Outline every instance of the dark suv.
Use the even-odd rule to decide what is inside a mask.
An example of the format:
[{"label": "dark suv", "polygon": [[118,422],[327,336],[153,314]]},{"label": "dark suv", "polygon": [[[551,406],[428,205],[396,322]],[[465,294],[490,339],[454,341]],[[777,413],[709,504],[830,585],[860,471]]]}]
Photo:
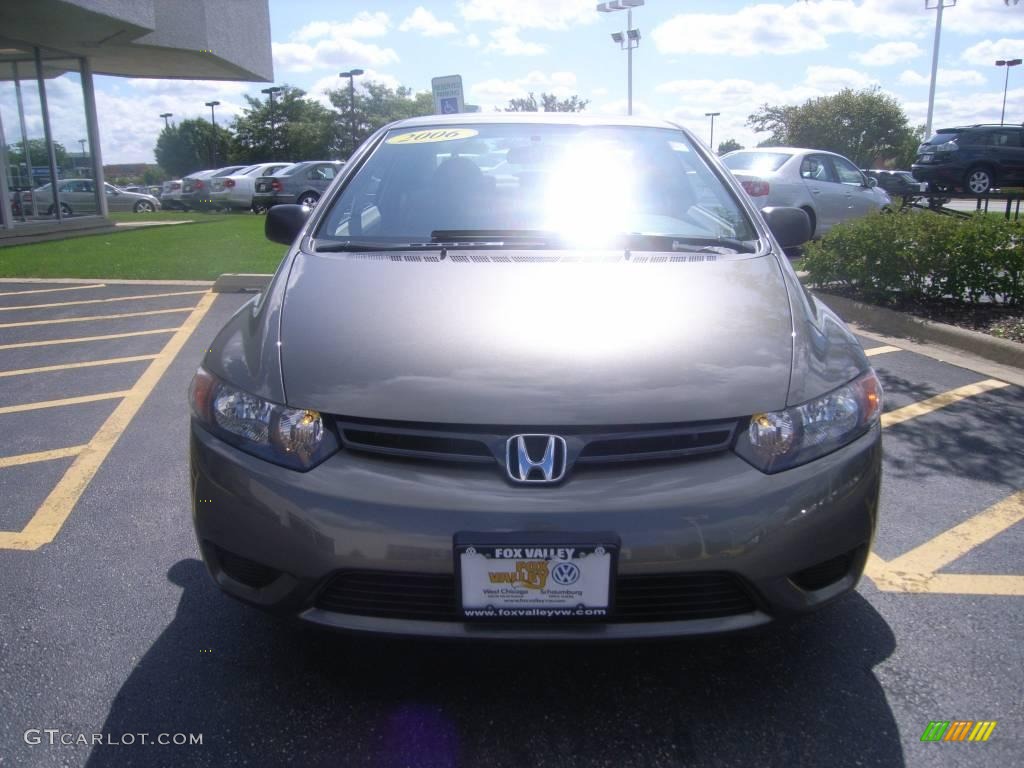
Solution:
[{"label": "dark suv", "polygon": [[971,194],[985,194],[998,186],[1024,185],[1024,126],[974,125],[940,130],[919,147],[917,158],[912,167],[914,177],[921,181],[927,182],[931,191],[945,192],[960,189]]}]

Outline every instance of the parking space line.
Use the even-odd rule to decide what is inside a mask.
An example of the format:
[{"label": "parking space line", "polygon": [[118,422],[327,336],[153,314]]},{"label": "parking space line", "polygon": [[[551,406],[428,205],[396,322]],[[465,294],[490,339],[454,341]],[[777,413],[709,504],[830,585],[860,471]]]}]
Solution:
[{"label": "parking space line", "polygon": [[0,378],[34,374],[100,366],[130,363],[154,359],[157,354],[150,354],[70,363],[7,371],[0,371]]},{"label": "parking space line", "polygon": [[77,457],[25,527],[19,532],[0,532],[0,549],[35,550],[52,541],[56,537],[83,493],[124,431],[129,425],[180,351],[215,301],[216,295],[208,292],[201,300],[182,326],[176,332],[95,434],[86,447]]},{"label": "parking space line", "polygon": [[0,415],[52,408],[122,398],[127,395],[129,391],[117,391],[52,400],[27,403],[0,407]]},{"label": "parking space line", "polygon": [[106,287],[106,283],[93,283],[95,284],[75,285],[66,287],[37,289],[4,292],[0,292],[0,297],[8,296],[32,294],[45,293],[64,291],[87,289],[92,289]]},{"label": "parking space line", "polygon": [[869,356],[869,357],[886,353],[902,351],[899,347],[888,345],[876,347],[865,350],[865,355]]},{"label": "parking space line", "polygon": [[190,306],[181,308],[174,308],[117,314],[111,315],[89,316],[43,320],[24,321],[12,323],[0,324],[0,329],[72,323],[81,322],[108,320],[188,312],[192,311],[194,307]]},{"label": "parking space line", "polygon": [[87,446],[83,445],[74,446],[46,451],[21,454],[12,456],[0,457],[0,468],[4,468],[8,467],[53,460],[75,456]]},{"label": "parking space line", "polygon": [[888,563],[888,568],[901,571],[922,572],[933,572],[961,557],[975,547],[985,542],[1024,519],[1024,490],[1000,502]]},{"label": "parking space line", "polygon": [[206,293],[206,289],[127,296],[119,296],[100,299],[83,300],[34,305],[14,306],[6,306],[0,307],[0,312],[4,311],[31,310],[83,305],[100,304],[133,300],[141,300],[189,295],[196,295]]},{"label": "parking space line", "polygon": [[0,345],[0,350],[29,348],[42,346],[59,345],[126,338],[133,337],[166,333],[174,333],[178,327],[166,328],[104,335],[35,341],[13,343]]},{"label": "parking space line", "polygon": [[967,398],[1009,386],[1009,383],[993,379],[983,381],[955,389],[886,413],[881,416],[881,427],[889,427],[952,405]]}]

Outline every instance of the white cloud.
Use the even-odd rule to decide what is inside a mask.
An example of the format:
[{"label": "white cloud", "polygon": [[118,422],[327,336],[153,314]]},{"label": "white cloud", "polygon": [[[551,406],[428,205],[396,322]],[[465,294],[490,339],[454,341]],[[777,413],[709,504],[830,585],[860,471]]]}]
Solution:
[{"label": "white cloud", "polygon": [[409,17],[403,20],[399,27],[399,31],[415,31],[427,37],[443,36],[457,33],[457,28],[452,22],[439,20],[435,15],[422,6],[417,6]]},{"label": "white cloud", "polygon": [[495,107],[500,108],[506,107],[508,101],[515,98],[525,98],[531,92],[538,96],[542,92],[552,93],[559,98],[566,98],[576,93],[577,78],[574,73],[564,71],[554,72],[549,74],[535,69],[522,78],[510,80],[490,79],[472,84],[468,90],[474,102],[480,105],[482,111],[489,111]]},{"label": "white cloud", "polygon": [[313,21],[305,25],[292,35],[292,39],[300,41],[305,41],[328,37],[352,38],[379,37],[385,35],[389,31],[391,24],[390,18],[387,13],[381,12],[372,13],[365,11],[361,11],[348,22]]},{"label": "white cloud", "polygon": [[[1000,88],[996,90],[973,93],[971,99],[964,99],[953,93],[936,95],[933,127],[939,128],[982,123],[999,123],[1004,92]],[[1006,105],[1006,123],[1018,125],[1024,120],[1024,112],[1020,105],[1024,103],[1024,87],[1008,89]],[[926,123],[927,101],[923,99],[919,101],[908,102],[903,105],[913,125]]]},{"label": "white cloud", "polygon": [[1024,57],[1024,39],[1015,39],[1003,38],[995,41],[988,39],[982,41],[964,50],[959,59],[965,63],[977,66],[992,66],[996,60],[1019,58]]},{"label": "white cloud", "polygon": [[272,42],[273,59],[275,70],[302,73],[325,69],[336,69],[357,66],[381,66],[399,61],[396,50],[362,40],[386,35],[392,25],[388,14],[381,12],[373,13],[362,11],[346,22],[315,21],[307,24],[293,34],[288,42]]},{"label": "white cloud", "polygon": [[[953,70],[939,67],[937,74],[937,84],[946,86],[955,85],[983,85],[987,82],[982,74],[973,70]],[[913,86],[926,86],[930,84],[930,73],[924,74],[911,70],[905,70],[899,77],[899,82],[904,85]]]},{"label": "white cloud", "polygon": [[460,13],[467,22],[494,22],[506,26],[555,30],[564,29],[572,25],[592,23],[598,20],[599,15],[595,8],[596,4],[595,0],[466,0],[460,4]]},{"label": "white cloud", "polygon": [[915,58],[923,54],[924,50],[916,43],[907,41],[908,42],[891,42],[881,43],[862,53],[856,53],[852,55],[855,60],[866,66],[887,66],[898,62]]},{"label": "white cloud", "polygon": [[985,33],[1003,33],[1024,32],[1024,6],[1016,5],[1012,2],[1009,6],[998,0],[959,0],[955,7],[945,9],[943,17],[943,30],[974,35]]},{"label": "white cloud", "polygon": [[546,50],[544,46],[539,44],[522,40],[518,34],[518,30],[514,27],[501,27],[491,32],[491,41],[485,50],[490,51],[496,51],[507,56],[534,56],[543,54]]},{"label": "white cloud", "polygon": [[469,33],[471,34],[467,35],[463,43],[466,47],[476,48],[480,46],[481,42],[478,36],[474,33]]},{"label": "white cloud", "polygon": [[[335,75],[328,75],[317,80],[306,89],[307,96],[316,100],[328,108],[332,108],[332,104],[326,94],[327,90],[335,90],[348,87],[348,78],[340,78]],[[393,89],[403,85],[395,76],[372,69],[366,69],[363,75],[355,78],[354,83],[357,90],[365,90],[365,83],[371,81],[379,83]]]},{"label": "white cloud", "polygon": [[840,91],[845,88],[862,89],[879,84],[877,80],[863,73],[853,69],[819,65],[807,66],[805,84],[809,87],[829,93]]}]

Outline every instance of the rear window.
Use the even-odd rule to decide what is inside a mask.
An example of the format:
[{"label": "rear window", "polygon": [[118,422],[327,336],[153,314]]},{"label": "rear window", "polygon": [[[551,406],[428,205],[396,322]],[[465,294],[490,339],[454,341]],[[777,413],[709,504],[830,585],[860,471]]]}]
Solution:
[{"label": "rear window", "polygon": [[595,244],[615,235],[726,238],[747,241],[758,237],[739,203],[680,131],[659,128],[499,123],[419,129],[394,129],[385,137],[331,207],[316,236],[326,240],[367,239],[390,242],[429,242],[434,231],[553,232],[563,236],[560,241]]},{"label": "rear window", "polygon": [[931,145],[938,145],[957,139],[961,136],[961,133],[956,131],[951,131],[947,132],[941,132],[935,134],[924,143]]},{"label": "rear window", "polygon": [[736,152],[723,157],[723,162],[730,170],[737,171],[769,172],[777,171],[792,155],[786,153],[768,152]]}]

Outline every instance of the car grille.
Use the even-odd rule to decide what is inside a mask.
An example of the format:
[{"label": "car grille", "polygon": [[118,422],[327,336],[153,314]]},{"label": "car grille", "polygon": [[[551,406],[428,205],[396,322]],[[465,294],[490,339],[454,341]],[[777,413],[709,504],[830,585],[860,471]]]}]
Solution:
[{"label": "car grille", "polygon": [[[696,572],[672,574],[619,576],[616,581],[615,605],[609,621],[620,623],[661,622],[718,618],[754,612],[757,607],[741,579],[734,574],[722,572]],[[397,619],[450,622],[458,620],[455,576],[451,575],[376,571],[345,571],[330,577],[313,601],[316,608],[337,613]]]},{"label": "car grille", "polygon": [[667,425],[639,425],[623,427],[479,426],[380,421],[337,417],[336,423],[346,448],[395,456],[434,460],[504,464],[507,440],[515,434],[551,434],[566,439],[568,467],[577,464],[603,464],[642,460],[677,459],[725,451],[731,446],[738,424],[737,420]]}]

